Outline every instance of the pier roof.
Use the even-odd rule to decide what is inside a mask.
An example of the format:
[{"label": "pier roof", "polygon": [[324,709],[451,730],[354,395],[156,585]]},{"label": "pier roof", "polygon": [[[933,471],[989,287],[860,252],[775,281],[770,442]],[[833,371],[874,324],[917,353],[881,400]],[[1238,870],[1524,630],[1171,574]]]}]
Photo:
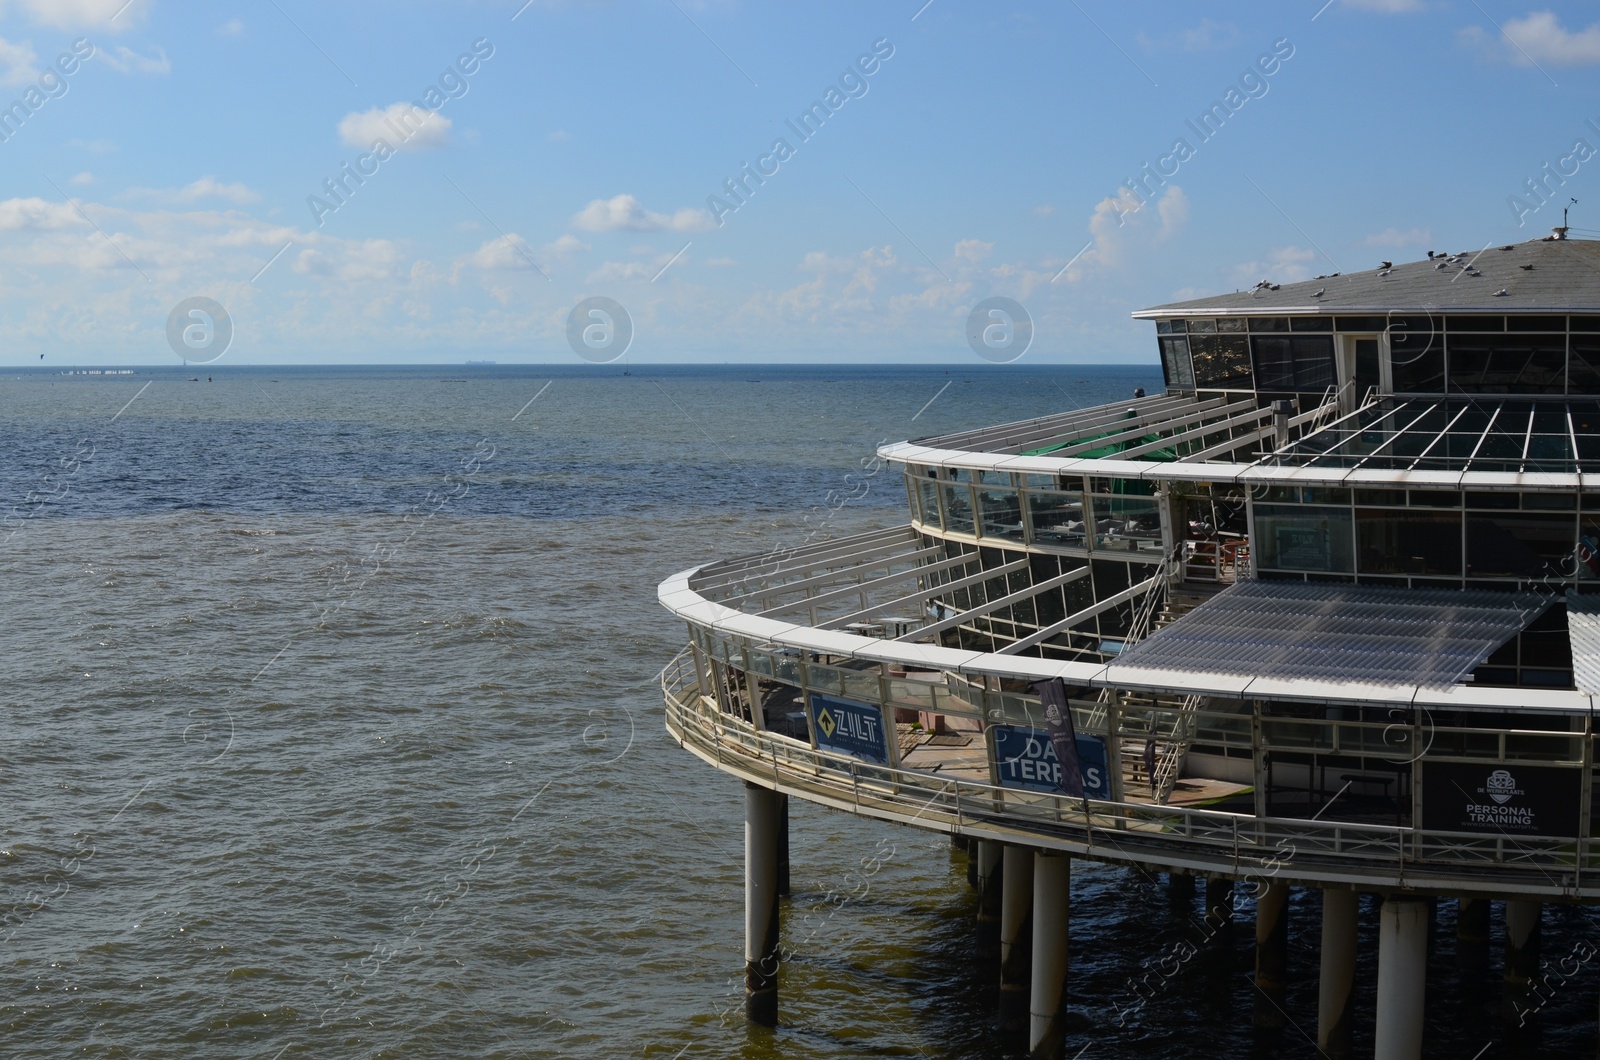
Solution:
[{"label": "pier roof", "polygon": [[1255,314],[1289,315],[1349,313],[1424,313],[1429,311],[1511,313],[1583,311],[1600,312],[1600,241],[1544,238],[1373,269],[1328,275],[1309,280],[1160,305],[1132,313],[1135,318]]},{"label": "pier roof", "polygon": [[1240,677],[1271,674],[1277,679],[1387,685],[1406,683],[1428,688],[1449,688],[1483,663],[1495,650],[1523,630],[1555,601],[1543,593],[1476,590],[1415,589],[1293,581],[1245,581],[1234,585],[1124,652],[1108,669],[1113,681],[1120,667]]}]

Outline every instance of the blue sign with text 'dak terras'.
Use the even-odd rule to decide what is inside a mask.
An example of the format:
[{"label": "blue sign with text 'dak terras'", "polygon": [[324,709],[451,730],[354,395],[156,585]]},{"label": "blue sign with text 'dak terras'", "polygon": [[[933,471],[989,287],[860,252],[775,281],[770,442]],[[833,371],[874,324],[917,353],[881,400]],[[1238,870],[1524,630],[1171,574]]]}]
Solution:
[{"label": "blue sign with text 'dak terras'", "polygon": [[[1032,728],[997,725],[992,727],[997,775],[1001,786],[1059,793],[1063,791],[1060,763],[1048,732]],[[1081,770],[1083,795],[1097,799],[1109,799],[1111,795],[1105,743],[1099,736],[1075,736],[1078,764]]]}]

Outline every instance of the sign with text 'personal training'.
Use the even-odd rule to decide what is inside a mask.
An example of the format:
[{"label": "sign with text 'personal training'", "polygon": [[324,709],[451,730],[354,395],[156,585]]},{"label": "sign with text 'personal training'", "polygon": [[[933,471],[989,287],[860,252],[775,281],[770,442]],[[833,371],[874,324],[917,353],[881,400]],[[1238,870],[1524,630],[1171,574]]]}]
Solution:
[{"label": "sign with text 'personal training'", "polygon": [[1429,830],[1575,838],[1579,830],[1579,806],[1581,799],[1581,774],[1579,770],[1506,763],[1467,764],[1466,763],[1424,763],[1422,788],[1423,827]]},{"label": "sign with text 'personal training'", "polygon": [[853,756],[869,762],[886,765],[889,761],[882,710],[877,706],[815,693],[810,693],[811,726],[819,749]]},{"label": "sign with text 'personal training'", "polygon": [[[1031,728],[998,725],[992,726],[996,771],[1001,786],[1059,793],[1062,789],[1060,763],[1046,731]],[[1077,735],[1076,743],[1086,798],[1109,799],[1111,795],[1105,743],[1102,737]]]}]

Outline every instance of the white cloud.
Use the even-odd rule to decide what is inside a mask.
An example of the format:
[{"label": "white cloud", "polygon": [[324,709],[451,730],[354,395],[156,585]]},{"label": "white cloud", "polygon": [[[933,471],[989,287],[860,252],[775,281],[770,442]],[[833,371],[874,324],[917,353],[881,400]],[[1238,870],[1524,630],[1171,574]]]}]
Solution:
[{"label": "white cloud", "polygon": [[84,186],[92,184],[94,180],[93,174],[88,171],[82,171],[72,177],[69,182],[76,186]]},{"label": "white cloud", "polygon": [[606,262],[587,276],[587,283],[608,283],[638,280],[648,281],[658,274],[661,268],[668,261],[668,256],[663,256],[660,262],[653,264],[641,262]]},{"label": "white cloud", "polygon": [[242,183],[223,184],[210,176],[204,176],[179,191],[177,197],[180,201],[190,202],[204,198],[219,198],[243,205],[258,201],[260,196]]},{"label": "white cloud", "polygon": [[1381,232],[1370,234],[1361,243],[1366,247],[1399,249],[1425,247],[1434,241],[1429,229],[1415,227],[1401,231],[1391,226]]},{"label": "white cloud", "polygon": [[719,268],[736,267],[739,263],[737,260],[729,257],[718,257],[705,260],[704,264],[709,267]]},{"label": "white cloud", "polygon": [[1317,259],[1318,255],[1311,249],[1289,245],[1270,249],[1264,260],[1255,260],[1235,265],[1231,271],[1231,278],[1236,287],[1246,288],[1264,279],[1277,284],[1297,282],[1309,278],[1310,274],[1309,264]]},{"label": "white cloud", "polygon": [[988,258],[992,252],[994,244],[976,239],[958,241],[954,249],[954,258],[957,263],[968,265],[976,265]]},{"label": "white cloud", "polygon": [[36,23],[66,30],[99,29],[116,32],[132,27],[148,5],[146,0],[72,0],[15,0],[14,6]]},{"label": "white cloud", "polygon": [[48,202],[42,199],[7,199],[0,203],[0,232],[36,232],[83,225],[83,219],[69,202]]},{"label": "white cloud", "polygon": [[514,232],[504,237],[498,237],[484,243],[469,258],[470,263],[478,269],[489,271],[530,270],[536,267],[533,258],[526,248],[525,241]]},{"label": "white cloud", "polygon": [[297,256],[292,266],[296,273],[344,281],[388,281],[397,276],[403,263],[403,256],[398,245],[388,240],[373,239],[343,243],[335,254],[318,248],[307,248]]},{"label": "white cloud", "polygon": [[1592,65],[1600,62],[1600,22],[1576,32],[1567,30],[1552,11],[1538,11],[1520,19],[1512,18],[1503,23],[1503,31],[1508,43],[1504,55],[1517,65],[1548,64],[1558,66]]},{"label": "white cloud", "polygon": [[1138,251],[1145,250],[1170,238],[1183,228],[1187,221],[1189,209],[1186,195],[1178,185],[1170,185],[1158,199],[1140,201],[1130,189],[1121,189],[1118,195],[1102,200],[1092,212],[1089,223],[1093,246],[1073,260],[1065,278],[1075,282],[1084,276],[1089,265],[1121,267],[1129,263]]},{"label": "white cloud", "polygon": [[1230,23],[1220,23],[1204,17],[1197,26],[1178,30],[1174,33],[1153,39],[1142,32],[1136,38],[1140,45],[1148,49],[1169,48],[1176,47],[1189,52],[1211,51],[1235,45],[1243,39],[1243,35],[1237,26]]},{"label": "white cloud", "polygon": [[11,86],[18,86],[35,82],[40,74],[37,64],[37,56],[29,42],[13,43],[0,38],[0,85]]},{"label": "white cloud", "polygon": [[620,194],[609,200],[597,199],[592,201],[572,219],[572,225],[582,230],[598,232],[670,230],[680,232],[704,231],[716,226],[709,211],[691,207],[681,208],[670,216],[653,212],[642,207],[632,194]]},{"label": "white cloud", "polygon": [[7,232],[31,230],[38,231],[80,226],[85,224],[76,209],[69,203],[50,202],[39,198],[14,198],[0,201],[0,232]]},{"label": "white cloud", "polygon": [[117,46],[114,52],[106,49],[96,49],[95,61],[103,63],[119,73],[131,74],[168,75],[171,70],[171,63],[162,49],[155,49],[156,57],[145,57],[125,46]]},{"label": "white cloud", "polygon": [[1056,213],[1056,207],[1049,205],[1041,205],[1035,207],[1032,212],[1034,216],[1044,218],[1052,216]]},{"label": "white cloud", "polygon": [[112,141],[105,139],[98,139],[87,141],[75,138],[68,141],[68,146],[97,154],[111,153],[117,150],[117,145]]},{"label": "white cloud", "polygon": [[342,141],[347,145],[365,150],[370,148],[380,139],[393,148],[417,150],[440,147],[447,144],[452,121],[421,106],[401,101],[381,109],[375,106],[367,111],[347,114],[339,123],[338,130]]},{"label": "white cloud", "polygon": [[244,25],[240,19],[234,18],[218,28],[217,33],[223,36],[239,37],[243,35],[244,29]]},{"label": "white cloud", "polygon": [[544,258],[555,260],[566,260],[577,254],[591,250],[590,245],[583,242],[570,234],[563,234],[554,241],[543,246],[540,251]]},{"label": "white cloud", "polygon": [[567,131],[558,129],[548,134],[548,140],[552,142],[561,142],[570,139],[570,135]]}]

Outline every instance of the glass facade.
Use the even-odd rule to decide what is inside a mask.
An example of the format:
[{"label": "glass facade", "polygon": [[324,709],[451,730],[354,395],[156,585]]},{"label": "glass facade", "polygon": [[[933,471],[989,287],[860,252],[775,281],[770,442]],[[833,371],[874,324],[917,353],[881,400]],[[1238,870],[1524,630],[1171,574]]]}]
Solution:
[{"label": "glass facade", "polygon": [[[1581,541],[1594,542],[1590,550],[1600,550],[1600,513],[1576,511],[1576,497],[1570,494],[1502,493],[1377,489],[1320,491],[1275,488],[1253,504],[1254,543],[1261,572],[1344,575],[1363,581],[1511,588],[1509,582],[1544,584],[1600,580],[1581,558]],[[1346,503],[1331,504],[1341,493],[1349,498]]]},{"label": "glass facade", "polygon": [[[1169,390],[1251,390],[1264,394],[1317,393],[1337,384],[1334,333],[1386,335],[1388,341],[1392,388],[1395,394],[1458,394],[1595,395],[1600,393],[1600,318],[1558,315],[1422,314],[1391,313],[1383,316],[1247,316],[1157,321],[1158,342]],[[1357,347],[1356,377],[1363,390],[1378,383],[1381,373],[1378,346]]]}]

